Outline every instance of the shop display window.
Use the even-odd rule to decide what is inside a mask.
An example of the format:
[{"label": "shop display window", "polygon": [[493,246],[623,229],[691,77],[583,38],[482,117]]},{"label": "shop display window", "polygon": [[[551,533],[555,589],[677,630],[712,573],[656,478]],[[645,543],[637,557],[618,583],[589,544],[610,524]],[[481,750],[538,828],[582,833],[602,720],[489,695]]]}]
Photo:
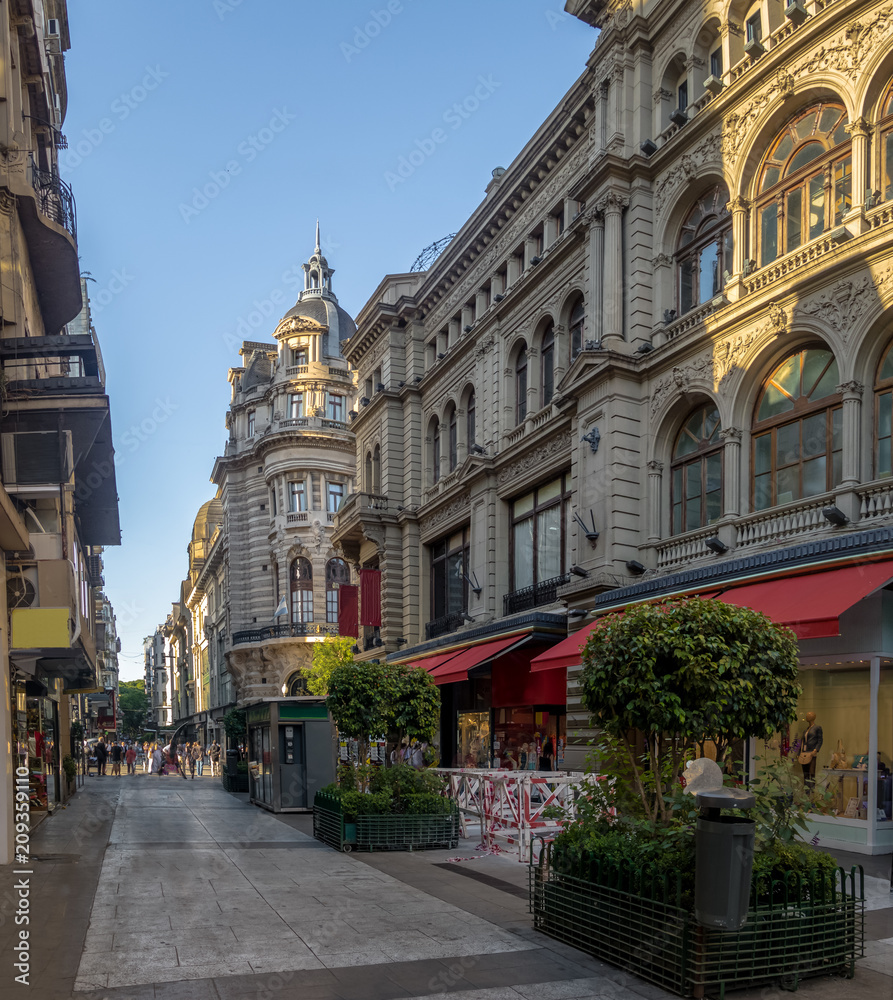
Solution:
[{"label": "shop display window", "polygon": [[[559,770],[563,767],[566,742],[566,717],[562,707],[534,708],[526,707],[494,709],[494,723],[492,749],[492,767],[509,770]],[[552,753],[550,761],[547,744],[551,740]]]},{"label": "shop display window", "polygon": [[272,804],[272,773],[270,739],[270,726],[256,726],[251,728],[251,752],[252,772],[257,776],[253,778],[253,798],[268,804]]},{"label": "shop display window", "polygon": [[29,775],[29,803],[31,813],[44,813],[53,809],[59,800],[59,790],[57,786],[57,711],[55,702],[49,698],[27,696],[23,685],[19,685],[16,696],[16,705],[14,725],[15,766],[27,768]]},{"label": "shop display window", "polygon": [[490,712],[460,712],[457,716],[457,747],[460,766],[472,768],[488,768],[490,764]]}]

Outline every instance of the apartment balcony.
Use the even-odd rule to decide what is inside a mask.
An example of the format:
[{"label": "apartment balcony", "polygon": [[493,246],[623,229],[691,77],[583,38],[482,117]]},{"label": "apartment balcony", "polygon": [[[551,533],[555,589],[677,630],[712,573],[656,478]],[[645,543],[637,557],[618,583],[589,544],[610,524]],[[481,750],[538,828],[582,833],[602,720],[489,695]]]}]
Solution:
[{"label": "apartment balcony", "polygon": [[570,577],[566,574],[539,582],[531,586],[520,589],[505,595],[503,599],[504,604],[503,615],[508,615],[531,610],[541,606],[553,603],[558,599],[558,592],[559,588],[570,581]]},{"label": "apartment balcony", "polygon": [[77,245],[76,208],[71,188],[63,182],[56,172],[43,169],[29,152],[27,159],[24,151],[10,151],[5,183],[16,197],[19,216],[27,245],[35,287],[46,330],[54,335],[82,309],[82,300]]},{"label": "apartment balcony", "polygon": [[398,505],[382,494],[360,492],[351,494],[344,499],[338,511],[331,518],[334,528],[332,539],[333,543],[356,547],[362,544],[365,537],[364,526],[378,528],[387,520],[395,521],[398,511]]},{"label": "apartment balcony", "polygon": [[232,636],[232,645],[260,644],[274,640],[297,638],[303,639],[324,637],[328,635],[338,636],[338,625],[330,623],[312,623],[293,623],[256,627],[235,631]]},{"label": "apartment balcony", "polygon": [[427,641],[449,633],[453,632],[465,624],[467,612],[454,612],[430,621],[425,624],[425,635]]}]

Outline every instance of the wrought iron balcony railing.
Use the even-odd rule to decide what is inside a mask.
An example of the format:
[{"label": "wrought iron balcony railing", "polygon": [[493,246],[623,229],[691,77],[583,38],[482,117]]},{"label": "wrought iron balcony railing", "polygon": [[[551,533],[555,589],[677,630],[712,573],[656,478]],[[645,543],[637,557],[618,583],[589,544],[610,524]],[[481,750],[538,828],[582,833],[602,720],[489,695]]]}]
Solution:
[{"label": "wrought iron balcony railing", "polygon": [[265,626],[242,630],[233,633],[232,640],[233,645],[249,643],[261,643],[271,639],[328,635],[338,635],[338,625],[329,623],[291,623],[287,624]]},{"label": "wrought iron balcony railing", "polygon": [[71,188],[59,176],[55,171],[47,171],[38,166],[32,155],[30,159],[30,182],[37,198],[38,207],[40,212],[66,229],[73,238],[77,240],[76,208]]},{"label": "wrought iron balcony railing", "polygon": [[504,614],[508,615],[533,609],[542,605],[554,602],[557,598],[557,591],[559,587],[569,582],[570,578],[567,574],[539,582],[531,586],[519,589],[504,596]]},{"label": "wrought iron balcony railing", "polygon": [[426,640],[429,640],[451,632],[460,627],[465,622],[465,612],[454,612],[428,622],[425,625]]}]

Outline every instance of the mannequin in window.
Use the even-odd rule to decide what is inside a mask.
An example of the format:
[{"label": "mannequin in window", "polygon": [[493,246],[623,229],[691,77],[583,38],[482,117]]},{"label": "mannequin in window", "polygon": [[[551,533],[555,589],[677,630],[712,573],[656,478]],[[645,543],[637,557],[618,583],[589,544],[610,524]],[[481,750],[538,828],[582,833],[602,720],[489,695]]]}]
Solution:
[{"label": "mannequin in window", "polygon": [[804,783],[807,788],[813,788],[815,783],[816,760],[823,743],[823,734],[822,727],[816,724],[816,715],[814,711],[808,711],[806,715],[807,728],[802,735],[800,754],[807,753],[811,754],[810,762],[802,764],[804,779]]}]

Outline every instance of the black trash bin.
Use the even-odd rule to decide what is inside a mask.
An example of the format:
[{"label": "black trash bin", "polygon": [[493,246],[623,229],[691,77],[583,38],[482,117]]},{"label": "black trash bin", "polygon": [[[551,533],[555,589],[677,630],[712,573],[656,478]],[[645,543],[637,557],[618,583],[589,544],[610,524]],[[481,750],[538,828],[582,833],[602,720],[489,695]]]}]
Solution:
[{"label": "black trash bin", "polygon": [[225,763],[226,769],[226,774],[230,776],[236,776],[238,772],[237,765],[239,757],[239,752],[235,749],[226,749],[226,759]]},{"label": "black trash bin", "polygon": [[746,922],[749,901],[754,849],[754,821],[741,817],[720,815],[721,810],[752,808],[756,802],[754,794],[738,788],[723,788],[698,793],[697,800],[701,813],[696,829],[696,864],[695,915],[698,923],[711,928],[732,931],[740,930]]}]

